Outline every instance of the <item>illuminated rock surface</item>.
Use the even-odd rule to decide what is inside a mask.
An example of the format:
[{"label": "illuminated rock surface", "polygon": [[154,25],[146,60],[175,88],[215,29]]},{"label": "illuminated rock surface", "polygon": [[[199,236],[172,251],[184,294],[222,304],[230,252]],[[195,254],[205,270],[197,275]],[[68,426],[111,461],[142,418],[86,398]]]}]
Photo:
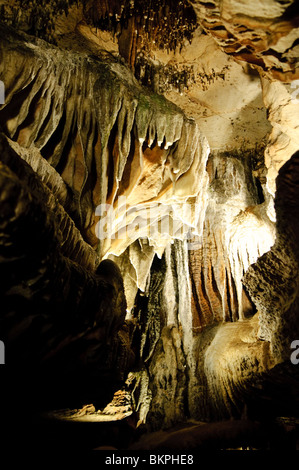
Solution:
[{"label": "illuminated rock surface", "polygon": [[[278,438],[284,447],[287,425],[294,433],[298,427],[298,370],[290,360],[291,342],[299,338],[298,311],[298,99],[298,19],[294,1],[183,1],[87,2],[16,2],[1,2],[0,78],[5,86],[5,103],[0,105],[1,257],[1,298],[0,338],[5,344],[9,404],[26,409],[24,422],[38,422],[44,433],[54,429],[58,448],[64,422],[70,423],[67,446],[83,441],[85,447],[102,447],[158,449],[272,447]],[[101,423],[97,434],[78,432],[77,421]],[[39,442],[43,440],[37,426],[33,432]],[[138,442],[139,432],[153,431]]]}]

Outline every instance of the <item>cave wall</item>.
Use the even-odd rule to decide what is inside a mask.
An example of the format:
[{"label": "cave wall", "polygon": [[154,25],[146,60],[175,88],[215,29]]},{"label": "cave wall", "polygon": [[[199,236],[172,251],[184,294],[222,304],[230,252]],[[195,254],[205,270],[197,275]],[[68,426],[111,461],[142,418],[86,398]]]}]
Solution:
[{"label": "cave wall", "polygon": [[[7,358],[17,364],[21,351],[27,350],[23,363],[37,362],[47,384],[52,383],[52,391],[67,370],[65,400],[73,386],[79,386],[77,399],[92,400],[100,406],[119,388],[128,393],[139,424],[147,424],[150,430],[169,427],[186,419],[209,420],[241,416],[255,382],[262,386],[276,366],[284,377],[291,341],[297,336],[297,197],[298,103],[293,98],[293,82],[298,76],[298,19],[293,2],[266,1],[256,3],[181,1],[177,10],[172,1],[141,2],[115,2],[53,2],[43,11],[35,1],[26,9],[20,8],[22,2],[2,2],[0,78],[5,86],[5,102],[0,109],[1,142],[2,252],[1,271],[6,280],[2,287],[1,337],[7,346]],[[170,220],[174,230],[163,237],[159,227]],[[56,390],[57,406],[63,405]]]},{"label": "cave wall", "polygon": [[260,325],[259,336],[264,339],[270,341],[271,346],[280,360],[285,360],[288,355],[291,342],[298,332],[297,317],[298,293],[297,276],[298,270],[298,255],[297,244],[298,216],[297,193],[298,151],[282,167],[278,175],[275,205],[277,217],[277,234],[274,246],[254,263],[249,268],[244,277],[244,282],[260,311]]},{"label": "cave wall", "polygon": [[269,78],[289,82],[298,78],[298,30],[298,14],[296,2],[290,1],[282,2],[269,0],[262,2],[258,1],[246,2],[235,0],[224,2],[220,0],[208,2],[196,0],[191,2],[203,28],[212,35],[221,48],[228,54],[239,60],[243,60],[255,66]]}]

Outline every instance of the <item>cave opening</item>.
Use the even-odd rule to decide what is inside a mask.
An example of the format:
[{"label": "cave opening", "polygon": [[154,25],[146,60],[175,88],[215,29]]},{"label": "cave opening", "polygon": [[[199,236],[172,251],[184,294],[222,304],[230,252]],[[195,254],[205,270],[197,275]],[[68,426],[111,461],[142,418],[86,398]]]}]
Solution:
[{"label": "cave opening", "polygon": [[203,450],[299,450],[299,408],[298,235],[299,205],[298,200],[299,104],[297,93],[299,73],[298,18],[294,0],[265,2],[180,0],[46,1],[1,1],[0,36],[0,78],[4,91],[0,106],[0,262],[1,280],[0,345],[0,374],[9,446],[21,441],[25,447],[90,450],[195,452]]}]

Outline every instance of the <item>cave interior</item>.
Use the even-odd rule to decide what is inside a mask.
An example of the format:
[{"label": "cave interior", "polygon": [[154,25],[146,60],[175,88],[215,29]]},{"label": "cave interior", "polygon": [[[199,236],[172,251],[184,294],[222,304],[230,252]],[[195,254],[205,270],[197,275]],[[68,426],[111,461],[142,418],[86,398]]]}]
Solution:
[{"label": "cave interior", "polygon": [[153,451],[238,450],[299,450],[299,17],[298,0],[0,0],[0,236],[1,307],[0,316],[0,370],[2,411],[8,443],[26,448]]}]

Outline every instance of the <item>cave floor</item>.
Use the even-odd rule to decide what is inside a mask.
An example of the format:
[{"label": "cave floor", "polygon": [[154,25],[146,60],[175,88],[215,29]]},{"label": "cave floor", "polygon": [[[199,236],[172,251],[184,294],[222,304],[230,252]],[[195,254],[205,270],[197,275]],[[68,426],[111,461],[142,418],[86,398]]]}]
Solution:
[{"label": "cave floor", "polygon": [[168,429],[150,432],[144,424],[137,428],[133,415],[107,416],[100,412],[89,411],[86,406],[81,409],[73,409],[55,410],[37,415],[26,411],[22,420],[12,412],[7,428],[8,446],[13,448],[18,447],[30,452],[35,449],[47,452],[65,452],[101,450],[105,451],[114,450],[122,452],[164,452],[175,453],[236,450],[265,451],[278,451],[287,452],[299,450],[299,418],[282,417],[272,421],[260,423],[247,420],[230,420],[207,423],[195,421],[187,421]]}]

